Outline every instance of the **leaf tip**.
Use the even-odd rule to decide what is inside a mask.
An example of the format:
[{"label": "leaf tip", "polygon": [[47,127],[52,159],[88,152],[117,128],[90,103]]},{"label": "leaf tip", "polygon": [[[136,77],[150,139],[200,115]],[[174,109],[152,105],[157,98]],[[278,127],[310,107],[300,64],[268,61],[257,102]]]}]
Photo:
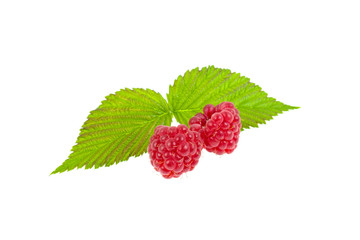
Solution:
[{"label": "leaf tip", "polygon": [[64,168],[64,164],[63,164],[58,167],[52,172],[51,172],[49,176],[53,175],[54,174],[61,173],[67,170],[68,169]]},{"label": "leaf tip", "polygon": [[300,107],[296,106],[289,106],[289,109],[293,110],[298,109],[300,109]]}]

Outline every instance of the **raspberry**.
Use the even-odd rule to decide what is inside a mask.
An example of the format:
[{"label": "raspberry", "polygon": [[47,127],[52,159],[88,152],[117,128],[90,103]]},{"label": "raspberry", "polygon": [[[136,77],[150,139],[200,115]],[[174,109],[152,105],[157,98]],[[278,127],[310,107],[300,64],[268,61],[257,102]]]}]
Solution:
[{"label": "raspberry", "polygon": [[203,109],[203,113],[198,113],[193,117],[189,121],[190,130],[194,131],[199,132],[204,142],[204,146],[207,151],[217,153],[215,154],[221,155],[225,153],[229,154],[233,152],[237,146],[239,140],[239,136],[241,128],[241,121],[238,109],[236,109],[233,103],[229,102],[223,102],[218,105],[214,106],[211,104],[206,105]]},{"label": "raspberry", "polygon": [[182,124],[176,127],[163,126],[161,125],[156,127],[153,136],[151,136],[148,148],[148,152],[150,156],[152,166],[154,167],[156,171],[160,172],[164,178],[178,177],[185,172],[192,171],[199,161],[201,155],[201,151],[203,147],[203,142],[199,132],[191,131],[184,125]]}]

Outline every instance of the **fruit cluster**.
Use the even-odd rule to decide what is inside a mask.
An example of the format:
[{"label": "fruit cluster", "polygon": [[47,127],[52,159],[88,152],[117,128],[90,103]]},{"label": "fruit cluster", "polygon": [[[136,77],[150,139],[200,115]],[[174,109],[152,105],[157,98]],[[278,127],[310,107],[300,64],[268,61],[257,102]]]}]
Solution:
[{"label": "fruit cluster", "polygon": [[189,124],[190,130],[196,131],[200,133],[202,138],[204,141],[204,146],[207,151],[212,152],[216,154],[221,155],[225,153],[229,154],[233,152],[236,147],[239,140],[239,136],[241,128],[241,122],[238,109],[236,109],[233,103],[229,102],[223,102],[215,107],[211,104],[206,105],[203,109],[203,113],[199,113],[197,114],[189,120]]},{"label": "fruit cluster", "polygon": [[163,177],[167,178],[178,177],[183,173],[193,170],[199,161],[199,160],[203,146],[203,141],[201,138],[199,133],[188,129],[186,125],[182,124],[176,127],[163,126],[161,125],[155,128],[154,134],[150,139],[150,143],[148,147],[148,151],[150,155],[151,163],[155,169],[157,171],[161,173]]},{"label": "fruit cluster", "polygon": [[163,126],[161,125],[156,127],[153,135],[150,139],[148,150],[153,167],[166,178],[178,177],[183,173],[193,170],[198,163],[203,148],[210,152],[221,155],[225,153],[231,154],[237,146],[241,127],[241,121],[239,113],[232,102],[224,102],[216,106],[209,104],[203,108],[203,113],[198,113],[189,120],[189,128],[182,124],[176,127]]}]

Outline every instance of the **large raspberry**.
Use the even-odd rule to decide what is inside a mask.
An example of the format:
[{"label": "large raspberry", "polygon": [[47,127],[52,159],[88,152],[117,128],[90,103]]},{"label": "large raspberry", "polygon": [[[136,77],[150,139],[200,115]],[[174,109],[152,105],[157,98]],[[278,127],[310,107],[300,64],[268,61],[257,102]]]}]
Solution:
[{"label": "large raspberry", "polygon": [[178,177],[183,173],[193,170],[198,163],[203,146],[203,142],[198,132],[191,131],[184,125],[182,124],[176,127],[162,126],[162,125],[155,127],[154,135],[150,138],[150,142],[148,147],[148,151],[150,155],[151,163],[156,171],[160,172],[164,178]]},{"label": "large raspberry", "polygon": [[211,104],[206,105],[203,109],[203,114],[199,113],[192,117],[189,121],[190,130],[199,132],[204,141],[204,146],[207,151],[215,153],[221,155],[225,153],[229,154],[233,152],[236,147],[239,140],[239,136],[241,128],[241,121],[238,109],[236,109],[233,103],[229,102],[223,102],[215,107]]}]

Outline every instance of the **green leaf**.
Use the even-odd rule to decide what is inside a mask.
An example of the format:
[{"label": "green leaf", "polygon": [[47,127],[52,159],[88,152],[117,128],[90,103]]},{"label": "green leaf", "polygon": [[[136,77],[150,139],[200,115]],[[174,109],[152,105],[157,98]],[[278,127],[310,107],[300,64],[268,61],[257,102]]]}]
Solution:
[{"label": "green leaf", "polygon": [[179,123],[188,125],[189,119],[199,112],[202,112],[202,108],[207,104],[211,104],[216,105],[224,101],[233,102],[239,111],[242,123],[242,128],[245,129],[252,127],[258,127],[258,124],[262,124],[271,119],[275,116],[285,111],[298,108],[281,103],[274,98],[268,97],[266,93],[258,86],[250,82],[250,79],[237,73],[233,73],[227,69],[216,68],[212,66],[200,69],[198,68],[186,72],[183,76],[179,76],[175,81],[173,85],[169,87],[169,93],[167,97],[170,107],[175,117]]},{"label": "green leaf", "polygon": [[127,160],[132,156],[138,156],[146,152],[150,137],[153,133],[156,125],[170,125],[172,117],[169,107],[165,99],[158,93],[149,89],[124,89],[108,96],[97,109],[91,112],[81,130],[76,145],[72,148],[72,152],[66,161],[54,171],[51,173],[53,174],[71,170],[75,168],[81,168],[85,166],[85,169],[96,167],[107,166]]}]

